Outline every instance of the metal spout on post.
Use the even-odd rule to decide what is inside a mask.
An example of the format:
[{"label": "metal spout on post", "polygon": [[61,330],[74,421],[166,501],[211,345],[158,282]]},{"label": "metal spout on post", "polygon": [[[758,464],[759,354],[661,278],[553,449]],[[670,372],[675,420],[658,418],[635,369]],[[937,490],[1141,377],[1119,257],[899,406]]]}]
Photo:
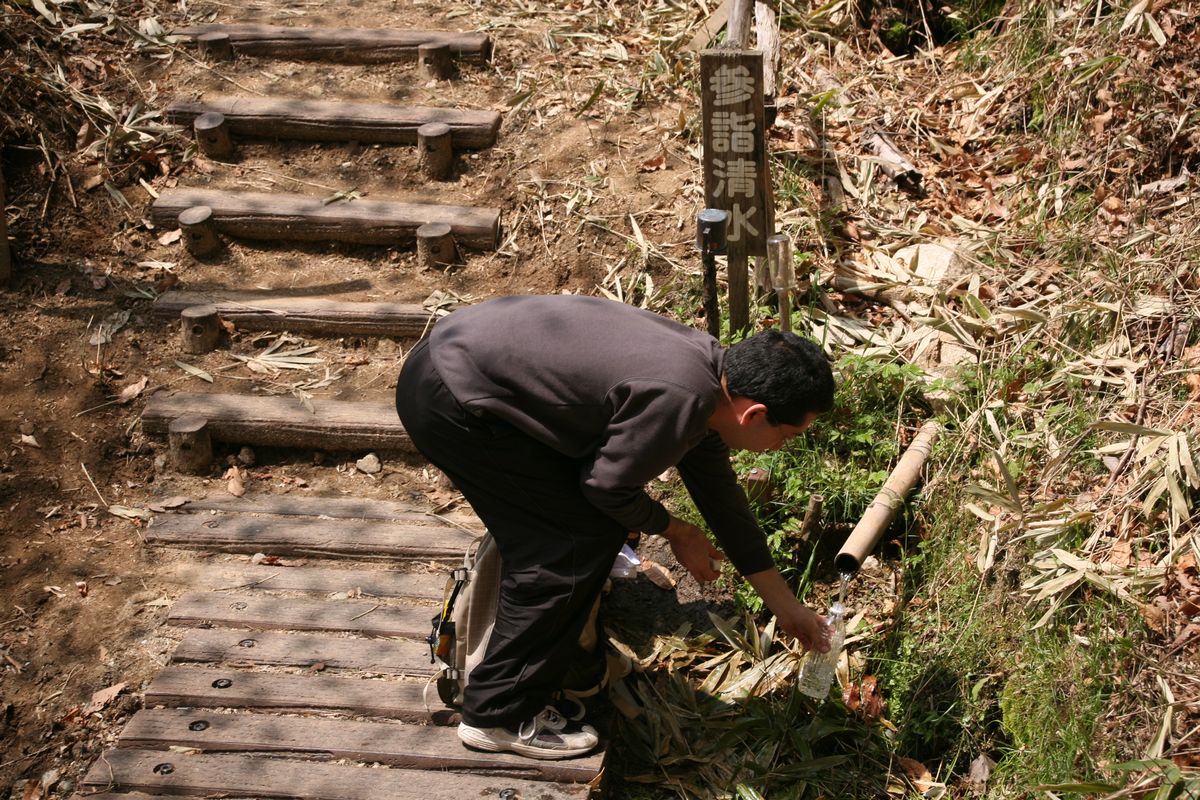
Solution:
[{"label": "metal spout on post", "polygon": [[704,304],[707,332],[715,338],[720,339],[720,322],[719,301],[716,277],[716,255],[724,253],[727,243],[728,212],[720,209],[707,208],[700,211],[697,215],[696,245],[702,256],[704,279]]},{"label": "metal spout on post", "polygon": [[881,537],[895,517],[905,497],[913,488],[941,430],[939,423],[930,419],[924,424],[903,455],[880,491],[873,500],[835,558],[835,566],[844,576],[856,573],[865,559],[874,549]]}]

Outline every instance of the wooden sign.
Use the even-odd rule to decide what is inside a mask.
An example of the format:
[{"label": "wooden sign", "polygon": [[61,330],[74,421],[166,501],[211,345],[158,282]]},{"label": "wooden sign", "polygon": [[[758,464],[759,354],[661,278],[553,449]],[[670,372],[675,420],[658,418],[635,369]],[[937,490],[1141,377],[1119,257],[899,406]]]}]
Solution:
[{"label": "wooden sign", "polygon": [[731,257],[766,256],[766,239],[769,235],[771,191],[765,136],[763,85],[763,55],[760,51],[737,50],[709,50],[701,53],[701,63],[705,194],[707,207],[725,210],[730,213],[727,254]]}]

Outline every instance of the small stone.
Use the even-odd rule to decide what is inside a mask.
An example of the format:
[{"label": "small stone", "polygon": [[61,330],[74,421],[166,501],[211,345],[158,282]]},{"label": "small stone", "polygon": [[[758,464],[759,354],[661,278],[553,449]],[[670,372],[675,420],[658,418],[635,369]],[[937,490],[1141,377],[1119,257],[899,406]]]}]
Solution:
[{"label": "small stone", "polygon": [[372,453],[356,461],[356,467],[365,474],[376,474],[382,471],[382,465],[380,460],[376,454]]},{"label": "small stone", "polygon": [[167,456],[164,454],[159,454],[155,456],[154,463],[154,470],[156,474],[161,474],[166,471],[167,461]]},{"label": "small stone", "polygon": [[75,787],[74,781],[69,778],[63,778],[58,784],[57,788],[60,795],[65,796],[69,795],[74,791]]},{"label": "small stone", "polygon": [[256,462],[256,456],[254,451],[248,446],[243,446],[239,451],[237,455],[237,461],[244,466],[254,466]]},{"label": "small stone", "polygon": [[43,792],[48,792],[59,780],[61,776],[61,772],[57,769],[52,769],[43,773],[39,781]]}]

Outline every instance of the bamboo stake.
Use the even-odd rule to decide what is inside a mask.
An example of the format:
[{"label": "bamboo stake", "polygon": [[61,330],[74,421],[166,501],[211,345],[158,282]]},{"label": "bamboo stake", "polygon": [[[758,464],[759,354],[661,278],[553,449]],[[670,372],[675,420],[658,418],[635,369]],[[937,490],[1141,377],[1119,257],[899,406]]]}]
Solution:
[{"label": "bamboo stake", "polygon": [[835,558],[835,565],[842,574],[852,574],[858,571],[862,562],[874,548],[878,541],[895,517],[906,495],[912,490],[940,432],[940,425],[931,419],[924,424],[896,466],[880,491],[871,503]]}]

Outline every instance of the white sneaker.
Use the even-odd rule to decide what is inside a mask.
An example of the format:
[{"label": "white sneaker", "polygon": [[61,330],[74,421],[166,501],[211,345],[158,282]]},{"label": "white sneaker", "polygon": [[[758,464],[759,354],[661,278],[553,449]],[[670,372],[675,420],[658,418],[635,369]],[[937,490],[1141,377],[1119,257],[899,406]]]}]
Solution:
[{"label": "white sneaker", "polygon": [[590,725],[566,719],[552,707],[548,706],[533,718],[521,724],[515,732],[504,727],[482,728],[475,727],[462,722],[458,728],[459,739],[468,747],[489,752],[510,751],[530,758],[545,759],[561,759],[584,755],[596,747],[599,741],[597,733]]}]

